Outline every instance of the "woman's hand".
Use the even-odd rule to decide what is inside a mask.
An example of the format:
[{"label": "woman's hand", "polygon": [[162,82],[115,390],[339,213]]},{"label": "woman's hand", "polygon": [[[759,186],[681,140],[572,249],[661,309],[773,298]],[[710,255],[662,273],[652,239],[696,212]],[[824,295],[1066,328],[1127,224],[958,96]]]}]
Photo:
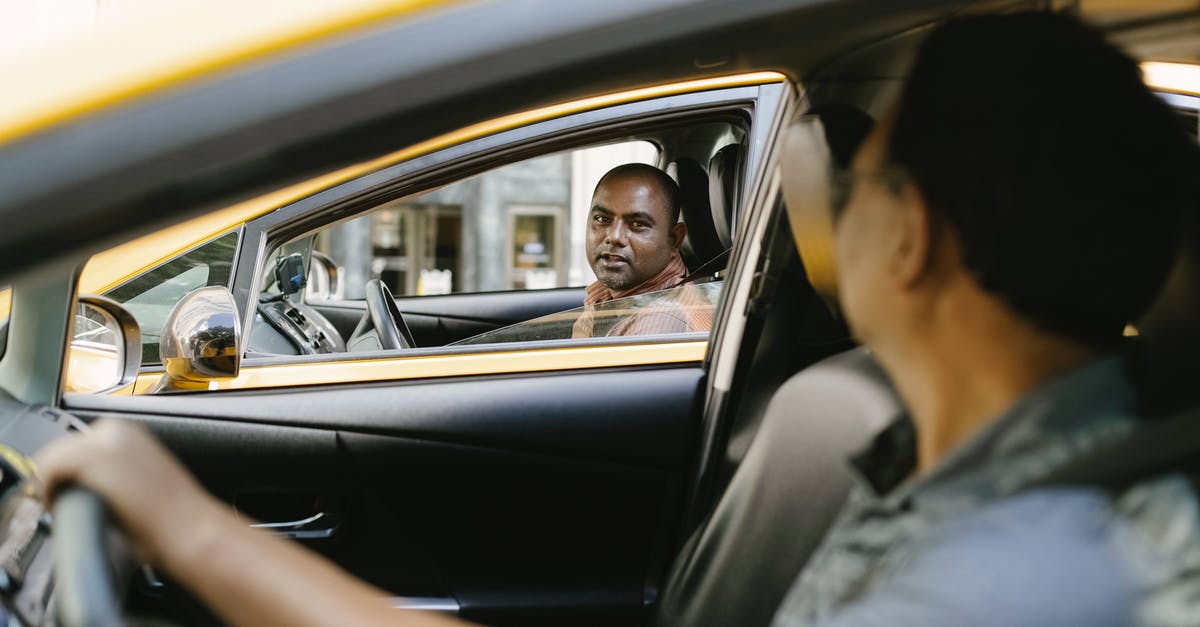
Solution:
[{"label": "woman's hand", "polygon": [[183,466],[144,429],[118,420],[100,420],[86,433],[61,439],[48,446],[37,456],[36,463],[47,503],[51,503],[60,489],[72,484],[84,487],[97,493],[108,506],[117,523],[126,531],[140,559],[160,567],[165,560],[186,560],[190,553],[201,550],[212,534],[210,530],[223,515],[220,505],[203,490]]}]

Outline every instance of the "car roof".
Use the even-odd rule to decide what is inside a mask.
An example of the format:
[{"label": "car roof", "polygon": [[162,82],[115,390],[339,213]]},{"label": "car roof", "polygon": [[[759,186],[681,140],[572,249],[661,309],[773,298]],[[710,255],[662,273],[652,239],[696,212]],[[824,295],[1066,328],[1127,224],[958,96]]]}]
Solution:
[{"label": "car roof", "polygon": [[[65,252],[76,258],[162,226],[416,143],[482,119],[609,91],[756,70],[779,70],[796,79],[827,72],[846,54],[885,42],[910,46],[927,26],[958,12],[1044,6],[1041,2],[978,0],[843,0],[614,0],[592,3],[521,0],[438,2],[431,0],[311,0],[244,4],[221,0],[167,16],[96,33],[44,53],[37,64],[22,59],[0,66],[0,80],[21,96],[0,115],[0,216],[0,268],[12,272]],[[894,77],[904,69],[878,64],[854,68]],[[1147,8],[1170,16],[1179,3],[1149,2]]]},{"label": "car roof", "polygon": [[[744,54],[765,28],[782,48],[807,50],[807,67],[836,50],[851,48],[977,2],[911,2],[902,11],[889,2],[766,0],[732,3],[709,0],[623,0],[595,3],[513,0],[437,4],[356,0],[303,4],[314,8],[275,30],[237,27],[245,10],[223,2],[191,20],[163,21],[149,29],[132,25],[89,36],[42,55],[49,66],[17,60],[0,69],[0,80],[22,95],[22,104],[0,120],[0,219],[12,227],[0,232],[0,267],[12,271],[69,250],[77,256],[192,215],[223,206],[498,115],[609,91],[678,80],[730,74],[771,65]],[[854,24],[844,29],[808,28],[799,39],[777,29],[771,18],[815,16],[814,23]],[[122,50],[158,51],[175,38],[187,44],[157,65]],[[275,1],[255,10],[251,22],[262,25],[282,4]]]},{"label": "car roof", "polygon": [[201,3],[172,3],[119,22],[108,23],[47,48],[34,49],[28,56],[17,55],[0,64],[0,75],[6,85],[21,86],[6,97],[6,106],[0,110],[0,143],[5,143],[112,105],[252,60],[267,57],[310,42],[352,35],[354,31],[379,22],[399,18],[414,19],[419,11],[454,4],[451,0],[266,0],[247,4],[231,0],[217,0]]}]

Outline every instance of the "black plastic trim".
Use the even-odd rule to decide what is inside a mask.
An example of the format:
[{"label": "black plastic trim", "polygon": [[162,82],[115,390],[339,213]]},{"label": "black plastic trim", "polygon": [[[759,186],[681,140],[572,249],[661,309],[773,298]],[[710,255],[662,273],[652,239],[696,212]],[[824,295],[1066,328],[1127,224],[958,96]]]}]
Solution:
[{"label": "black plastic trim", "polygon": [[73,411],[190,417],[254,423],[334,429],[508,449],[675,468],[687,460],[693,443],[675,436],[690,431],[704,370],[694,365],[681,367],[632,368],[551,374],[511,375],[316,387],[304,389],[182,394],[166,396],[107,396],[67,395],[63,400]]}]

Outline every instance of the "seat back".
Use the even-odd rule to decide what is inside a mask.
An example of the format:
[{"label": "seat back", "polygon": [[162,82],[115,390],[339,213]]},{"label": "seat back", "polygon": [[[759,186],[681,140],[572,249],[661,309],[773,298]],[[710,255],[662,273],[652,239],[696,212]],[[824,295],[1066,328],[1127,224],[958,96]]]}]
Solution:
[{"label": "seat back", "polygon": [[1042,481],[1043,485],[1087,485],[1105,488],[1115,495],[1138,483],[1171,473],[1184,472],[1190,476],[1194,484],[1200,485],[1200,387],[1195,363],[1200,351],[1200,233],[1199,216],[1189,214],[1179,256],[1161,291],[1150,309],[1137,324],[1139,335],[1129,343],[1129,361],[1138,391],[1144,425],[1130,437],[1098,449],[1060,469]]},{"label": "seat back", "polygon": [[874,434],[903,414],[902,407],[885,375],[861,347],[825,360],[794,375],[775,392],[745,457],[709,518],[689,538],[670,572],[657,612],[657,625],[736,625],[750,627],[768,625],[794,580],[840,510],[851,484],[845,457],[864,446]]},{"label": "seat back", "polygon": [[741,188],[741,173],[745,156],[745,148],[739,144],[729,144],[718,150],[710,160],[708,171],[709,199],[712,209],[712,219],[716,235],[723,250],[732,247],[737,205],[740,200]]}]

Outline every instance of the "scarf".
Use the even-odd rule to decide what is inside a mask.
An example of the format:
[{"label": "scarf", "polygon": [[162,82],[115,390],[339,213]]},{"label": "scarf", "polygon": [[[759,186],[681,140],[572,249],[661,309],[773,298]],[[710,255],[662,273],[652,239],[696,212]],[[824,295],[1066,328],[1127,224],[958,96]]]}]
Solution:
[{"label": "scarf", "polygon": [[671,288],[681,284],[688,273],[687,269],[679,253],[674,251],[667,264],[659,273],[635,287],[625,290],[612,290],[598,281],[593,282],[586,289],[584,303],[586,307],[573,326],[572,338],[581,338],[592,337],[595,323],[594,314],[591,306],[629,296]]},{"label": "scarf", "polygon": [[683,282],[687,275],[688,271],[678,251],[674,251],[665,267],[658,273],[644,282],[626,290],[613,290],[604,285],[598,280],[587,286],[584,305],[589,306],[621,298],[675,287]]}]

